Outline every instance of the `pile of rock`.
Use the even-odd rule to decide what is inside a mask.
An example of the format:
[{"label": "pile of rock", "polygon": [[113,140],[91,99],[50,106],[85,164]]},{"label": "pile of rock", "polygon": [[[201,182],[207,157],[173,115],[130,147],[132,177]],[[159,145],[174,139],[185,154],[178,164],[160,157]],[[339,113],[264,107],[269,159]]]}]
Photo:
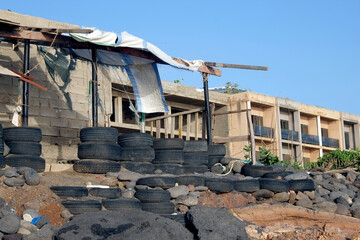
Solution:
[{"label": "pile of rock", "polygon": [[14,167],[13,167],[2,170],[0,168],[0,177],[5,176],[4,180],[3,178],[3,183],[8,186],[11,187],[18,186],[22,186],[26,183],[27,185],[34,186],[38,185],[40,182],[40,176],[34,169],[27,167],[18,167],[16,168]]}]

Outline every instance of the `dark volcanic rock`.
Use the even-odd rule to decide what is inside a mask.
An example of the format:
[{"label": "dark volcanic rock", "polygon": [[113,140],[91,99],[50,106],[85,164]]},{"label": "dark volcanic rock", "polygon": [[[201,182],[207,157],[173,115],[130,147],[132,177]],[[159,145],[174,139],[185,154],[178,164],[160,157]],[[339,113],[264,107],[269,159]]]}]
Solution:
[{"label": "dark volcanic rock", "polygon": [[94,239],[134,239],[141,240],[178,239],[180,240],[193,239],[192,234],[178,222],[165,218],[159,216],[159,215],[148,212],[136,210],[122,212],[118,211],[105,211],[81,214],[76,216],[68,223],[62,226],[55,234],[56,239],[72,240],[85,239],[89,240]]},{"label": "dark volcanic rock", "polygon": [[17,233],[20,227],[20,218],[17,216],[13,214],[8,214],[10,215],[6,215],[0,219],[0,232],[7,234],[12,234]]},{"label": "dark volcanic rock", "polygon": [[4,173],[5,177],[10,178],[14,177],[18,177],[19,175],[19,173],[18,173],[16,168],[7,168],[9,169],[5,169]]},{"label": "dark volcanic rock", "polygon": [[31,186],[34,186],[39,184],[40,182],[40,176],[34,169],[30,168],[26,171],[25,171],[23,175],[26,183],[27,184]]},{"label": "dark volcanic rock", "polygon": [[189,212],[186,215],[186,221],[194,233],[196,239],[203,240],[214,239],[231,240],[229,239],[239,240],[248,239],[247,232],[246,234],[245,228],[248,224],[240,220],[234,216],[224,208],[212,208],[200,206],[196,206],[191,208]]},{"label": "dark volcanic rock", "polygon": [[7,178],[2,182],[8,186],[12,187],[15,186],[23,186],[25,182],[25,180],[23,179],[11,178]]}]

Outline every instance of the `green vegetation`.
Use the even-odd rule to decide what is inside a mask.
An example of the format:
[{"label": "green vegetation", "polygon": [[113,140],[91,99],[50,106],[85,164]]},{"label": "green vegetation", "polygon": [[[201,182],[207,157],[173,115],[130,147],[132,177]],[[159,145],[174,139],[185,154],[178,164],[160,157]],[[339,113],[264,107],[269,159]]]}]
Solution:
[{"label": "green vegetation", "polygon": [[243,91],[238,88],[239,86],[239,85],[235,83],[227,82],[225,88],[227,89],[223,92],[225,93],[234,94],[242,92]]},{"label": "green vegetation", "polygon": [[182,78],[180,79],[178,79],[174,80],[174,83],[180,84],[185,80]]}]

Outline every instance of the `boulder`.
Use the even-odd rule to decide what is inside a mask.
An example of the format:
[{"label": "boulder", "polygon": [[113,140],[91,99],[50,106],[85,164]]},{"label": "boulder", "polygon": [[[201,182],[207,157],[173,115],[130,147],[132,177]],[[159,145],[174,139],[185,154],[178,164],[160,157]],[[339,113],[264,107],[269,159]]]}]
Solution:
[{"label": "boulder", "polygon": [[152,213],[139,210],[131,210],[127,211],[103,211],[90,213],[86,213],[75,216],[71,221],[63,225],[55,234],[55,239],[64,240],[91,239],[127,239],[150,240],[168,239],[179,240],[193,239],[193,235],[184,227],[178,222],[160,216]]},{"label": "boulder", "polygon": [[303,207],[306,208],[311,209],[313,205],[313,202],[308,198],[304,198],[299,200],[294,204],[297,206]]},{"label": "boulder", "polygon": [[251,194],[257,199],[255,200],[260,200],[268,198],[272,198],[274,195],[275,194],[271,191],[266,189],[261,189]]},{"label": "boulder", "polygon": [[292,174],[290,174],[284,177],[284,179],[288,181],[293,180],[304,180],[309,178],[309,176],[306,172],[300,171],[297,172]]},{"label": "boulder", "polygon": [[273,199],[274,200],[278,202],[288,202],[289,200],[289,194],[286,192],[282,192],[274,194]]},{"label": "boulder", "polygon": [[142,174],[128,171],[121,171],[120,173],[119,171],[117,178],[119,179],[117,180],[124,181],[137,181],[139,178],[144,177]]},{"label": "boulder", "polygon": [[353,217],[358,218],[360,218],[360,206],[352,206],[350,209],[350,211]]},{"label": "boulder", "polygon": [[346,177],[347,180],[351,182],[354,182],[356,179],[357,175],[353,172],[347,172]]},{"label": "boulder", "polygon": [[11,187],[16,186],[23,186],[25,182],[25,180],[23,179],[11,178],[7,178],[3,180],[4,184],[6,184],[6,185]]},{"label": "boulder", "polygon": [[196,239],[202,240],[215,239],[239,239],[239,240],[248,238],[245,228],[248,224],[242,221],[234,216],[225,209],[221,208],[212,208],[201,206],[195,206],[190,209],[186,215],[187,222],[192,230]]},{"label": "boulder", "polygon": [[191,194],[187,195],[185,195],[179,196],[177,199],[176,197],[175,203],[177,204],[181,204],[189,207],[198,205],[198,198],[195,196]]},{"label": "boulder", "polygon": [[176,198],[182,195],[187,195],[189,192],[189,188],[187,186],[183,185],[179,185],[179,186],[172,187],[172,188],[166,190],[170,192],[172,198]]},{"label": "boulder", "polygon": [[314,204],[312,208],[315,210],[323,212],[335,213],[336,209],[337,209],[337,205],[333,202],[325,201],[320,203]]},{"label": "boulder", "polygon": [[12,167],[14,168],[9,168],[4,170],[4,176],[8,178],[18,177],[19,175],[19,173],[18,173],[16,168]]},{"label": "boulder", "polygon": [[54,239],[52,237],[55,231],[55,229],[50,225],[45,225],[45,226],[38,230],[39,231],[32,232],[32,233],[28,235],[23,238],[25,240],[40,240],[38,239],[45,240],[50,240]]},{"label": "boulder", "polygon": [[38,185],[40,182],[40,176],[34,169],[30,168],[28,170],[24,172],[23,176],[27,185],[34,186]]},{"label": "boulder", "polygon": [[348,216],[351,216],[351,214],[348,206],[346,206],[342,204],[338,204],[340,203],[336,204],[337,206],[337,208],[335,212],[337,214]]},{"label": "boulder", "polygon": [[235,161],[233,165],[233,171],[236,173],[241,173],[241,170],[244,164],[243,162],[239,161]]},{"label": "boulder", "polygon": [[20,219],[17,215],[11,214],[7,214],[9,215],[6,215],[0,219],[0,232],[4,233],[5,234],[16,234],[20,227]]}]

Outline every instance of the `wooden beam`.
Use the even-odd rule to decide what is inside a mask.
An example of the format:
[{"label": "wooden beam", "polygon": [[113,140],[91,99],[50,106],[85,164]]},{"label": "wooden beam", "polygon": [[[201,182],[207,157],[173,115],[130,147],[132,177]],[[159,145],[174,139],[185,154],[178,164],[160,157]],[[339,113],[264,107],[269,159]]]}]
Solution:
[{"label": "wooden beam", "polygon": [[231,68],[243,69],[256,70],[260,70],[267,71],[268,69],[268,67],[260,66],[244,65],[232,64],[228,64],[212,62],[205,62],[205,65],[208,66],[214,67]]},{"label": "wooden beam", "polygon": [[[200,72],[207,73],[211,75],[219,76],[220,77],[222,73],[221,70],[214,68],[211,67],[206,65],[207,64],[203,64],[198,70]],[[181,59],[178,58],[174,58],[172,59],[179,63],[187,67],[189,67],[189,64]]]}]

